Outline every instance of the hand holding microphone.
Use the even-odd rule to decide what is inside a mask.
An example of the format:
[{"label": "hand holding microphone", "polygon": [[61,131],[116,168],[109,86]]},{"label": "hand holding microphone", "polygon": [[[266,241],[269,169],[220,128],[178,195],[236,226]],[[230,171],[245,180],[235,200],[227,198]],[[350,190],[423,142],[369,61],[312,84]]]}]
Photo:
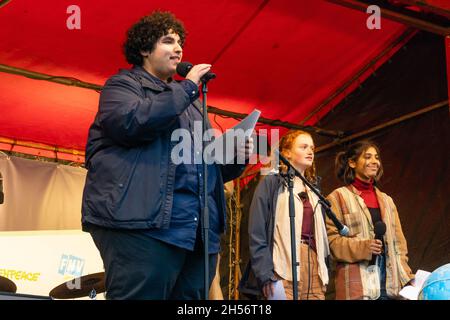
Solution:
[{"label": "hand holding microphone", "polygon": [[203,64],[193,65],[189,62],[182,62],[177,65],[176,71],[179,75],[188,79],[192,81],[198,85],[200,85],[200,82],[206,82],[210,80],[215,78],[216,76],[215,74],[210,72],[211,66],[210,64]]},{"label": "hand holding microphone", "polygon": [[382,244],[381,240],[374,239],[372,240],[371,241],[369,247],[372,254],[373,255],[378,255],[382,253]]},{"label": "hand holding microphone", "polygon": [[375,239],[370,241],[370,246],[369,246],[372,253],[372,259],[370,264],[372,265],[375,264],[376,260],[376,256],[381,254],[382,252],[382,243],[381,239],[382,239],[386,231],[386,224],[382,221],[377,221],[374,225],[374,227]]}]

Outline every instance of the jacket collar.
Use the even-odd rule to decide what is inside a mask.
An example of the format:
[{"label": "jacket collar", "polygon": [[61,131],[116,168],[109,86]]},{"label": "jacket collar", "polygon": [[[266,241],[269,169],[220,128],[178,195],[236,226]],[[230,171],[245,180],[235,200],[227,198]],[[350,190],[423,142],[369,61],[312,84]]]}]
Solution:
[{"label": "jacket collar", "polygon": [[143,87],[145,87],[156,91],[160,91],[160,92],[164,91],[167,86],[168,85],[161,80],[147,72],[143,67],[139,66],[135,66],[129,71],[138,77]]},{"label": "jacket collar", "polygon": [[[347,185],[347,187],[350,191],[358,196],[357,199],[366,216],[369,220],[371,223],[371,218],[370,213],[364,201],[361,196],[361,192],[352,185]],[[383,221],[386,213],[386,208],[384,204],[384,201],[382,193],[375,185],[374,188],[378,202],[379,203],[381,216]]]},{"label": "jacket collar", "polygon": [[361,194],[362,192],[357,189],[351,184],[346,186],[348,187],[347,188],[353,193],[359,196],[361,196]]}]

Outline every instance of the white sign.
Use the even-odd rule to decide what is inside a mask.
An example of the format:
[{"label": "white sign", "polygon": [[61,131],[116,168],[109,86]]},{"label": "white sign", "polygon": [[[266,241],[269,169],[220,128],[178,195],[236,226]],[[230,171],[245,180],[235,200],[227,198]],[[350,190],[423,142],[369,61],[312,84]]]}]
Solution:
[{"label": "white sign", "polygon": [[[17,287],[17,293],[45,296],[49,296],[51,290],[65,282],[90,274],[104,271],[103,264],[99,253],[89,233],[85,233],[80,230],[65,230],[63,231],[40,231],[18,232],[0,232],[0,275],[14,282]],[[96,299],[104,299],[103,294],[99,294]]]}]

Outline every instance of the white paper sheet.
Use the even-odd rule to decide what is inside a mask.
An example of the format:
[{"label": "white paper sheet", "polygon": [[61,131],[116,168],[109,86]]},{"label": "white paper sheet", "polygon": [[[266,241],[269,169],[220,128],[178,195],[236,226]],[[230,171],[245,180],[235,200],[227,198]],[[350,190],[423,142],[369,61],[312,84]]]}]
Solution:
[{"label": "white paper sheet", "polygon": [[229,142],[234,141],[234,137],[238,134],[240,139],[249,138],[252,134],[259,118],[261,113],[259,110],[256,109],[235,126],[231,128],[226,130],[225,133],[218,137],[206,147],[205,151],[206,155],[206,160],[209,165],[214,162],[222,164],[228,164],[235,160],[235,152],[234,143]]},{"label": "white paper sheet", "polygon": [[268,300],[287,300],[284,287],[282,283],[282,280],[279,280],[273,283],[273,295],[268,297]]},{"label": "white paper sheet", "polygon": [[399,293],[400,295],[409,300],[417,300],[420,292],[426,280],[431,273],[423,270],[418,270],[415,275],[414,284],[415,285],[409,285],[404,287]]}]

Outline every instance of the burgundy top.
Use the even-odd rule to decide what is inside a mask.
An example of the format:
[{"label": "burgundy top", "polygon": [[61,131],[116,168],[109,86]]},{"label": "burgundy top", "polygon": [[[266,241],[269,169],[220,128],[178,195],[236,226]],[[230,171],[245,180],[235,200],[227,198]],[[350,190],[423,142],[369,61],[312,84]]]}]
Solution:
[{"label": "burgundy top", "polygon": [[313,214],[314,214],[313,208],[309,200],[310,199],[302,199],[303,205],[303,215],[302,228],[302,232],[301,236],[303,241],[304,240],[310,244],[311,248],[316,251],[316,246],[314,238],[314,218]]}]

